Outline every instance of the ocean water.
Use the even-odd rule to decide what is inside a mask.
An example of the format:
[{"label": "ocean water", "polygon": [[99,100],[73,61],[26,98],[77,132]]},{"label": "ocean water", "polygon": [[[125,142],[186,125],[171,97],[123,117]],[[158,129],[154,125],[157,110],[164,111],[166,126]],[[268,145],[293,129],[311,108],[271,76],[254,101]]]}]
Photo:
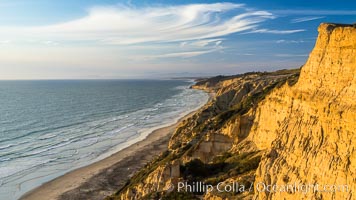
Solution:
[{"label": "ocean water", "polygon": [[64,80],[60,81],[0,81],[0,199],[12,200],[17,199],[23,194],[43,183],[74,169],[97,161],[135,142],[144,138],[154,129],[176,122],[178,118],[206,103],[208,95],[201,91],[189,89],[192,81],[174,80]]}]

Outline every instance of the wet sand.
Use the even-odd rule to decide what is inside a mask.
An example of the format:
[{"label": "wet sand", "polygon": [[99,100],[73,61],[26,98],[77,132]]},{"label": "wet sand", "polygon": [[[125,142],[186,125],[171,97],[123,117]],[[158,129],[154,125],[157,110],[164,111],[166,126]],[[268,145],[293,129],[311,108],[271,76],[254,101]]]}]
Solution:
[{"label": "wet sand", "polygon": [[46,183],[39,187],[23,195],[20,199],[23,200],[52,200],[56,199],[67,200],[97,200],[102,199],[118,190],[126,183],[127,179],[135,173],[139,169],[156,156],[167,149],[169,139],[172,134],[179,123],[193,114],[196,111],[194,111],[182,118],[175,124],[155,130],[144,139],[102,160],[87,166],[75,170]]}]

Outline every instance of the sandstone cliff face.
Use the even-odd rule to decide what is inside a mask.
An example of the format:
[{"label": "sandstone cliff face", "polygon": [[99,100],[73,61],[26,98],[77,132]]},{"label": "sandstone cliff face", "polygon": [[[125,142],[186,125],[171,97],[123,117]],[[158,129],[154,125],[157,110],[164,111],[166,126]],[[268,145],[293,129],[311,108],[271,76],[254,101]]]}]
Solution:
[{"label": "sandstone cliff face", "polygon": [[[322,24],[319,28],[319,36],[314,49],[299,75],[299,70],[287,70],[270,73],[250,73],[227,77],[220,76],[201,81],[192,88],[205,90],[215,94],[214,98],[191,117],[181,123],[171,138],[168,150],[135,175],[125,188],[108,199],[175,199],[179,198],[184,199],[249,199],[355,199],[356,183],[356,101],[356,28],[345,25]],[[222,193],[212,192],[189,194],[177,193],[169,188],[172,184],[176,186],[178,181],[198,181],[214,184],[238,182],[247,185],[255,184],[251,192],[242,192]],[[348,192],[271,192],[261,191],[256,186],[259,182],[273,185],[311,184],[348,185]]]},{"label": "sandstone cliff face", "polygon": [[264,192],[260,193],[255,189],[255,199],[288,199],[292,198],[301,199],[356,199],[356,181],[356,101],[356,28],[326,24],[322,24],[319,28],[319,35],[314,49],[305,65],[302,69],[300,78],[297,84],[291,87],[287,85],[273,92],[262,102],[257,110],[256,117],[249,139],[254,142],[259,149],[268,149],[259,166],[256,173],[256,182],[262,182],[280,185],[299,183],[308,184],[348,185],[349,192],[309,192],[305,194],[300,192],[290,193],[285,192],[269,193]]},{"label": "sandstone cliff face", "polygon": [[[178,181],[182,181],[205,180],[214,182],[218,179],[229,181],[243,177],[251,182],[260,159],[261,153],[255,148],[251,151],[244,151],[252,154],[241,155],[233,153],[232,147],[237,145],[248,135],[254,119],[254,112],[250,111],[257,109],[257,102],[261,100],[274,88],[281,85],[287,81],[298,77],[299,70],[292,70],[278,73],[251,73],[229,77],[221,77],[210,79],[192,87],[206,90],[215,94],[213,99],[188,119],[184,121],[178,126],[169,143],[169,151],[151,163],[134,176],[126,188],[125,188],[113,199],[158,199],[166,194],[171,184],[177,186]],[[236,165],[237,160],[244,160],[244,162],[252,162],[251,169],[240,165]],[[216,194],[207,194],[206,199],[211,199]],[[203,171],[204,173],[197,176],[194,170]],[[214,171],[215,166],[227,171]],[[218,158],[223,155],[224,159]]]}]

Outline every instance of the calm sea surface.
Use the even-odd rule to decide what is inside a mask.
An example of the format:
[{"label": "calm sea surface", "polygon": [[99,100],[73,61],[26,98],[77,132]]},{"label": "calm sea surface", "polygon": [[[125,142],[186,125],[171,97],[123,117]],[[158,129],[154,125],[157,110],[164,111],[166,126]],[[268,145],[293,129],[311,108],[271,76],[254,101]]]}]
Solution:
[{"label": "calm sea surface", "polygon": [[12,200],[18,199],[21,195],[45,182],[76,168],[86,165],[101,159],[137,141],[142,139],[154,129],[174,122],[181,116],[205,103],[209,96],[201,91],[188,89],[193,82],[178,80],[63,80],[61,81],[0,81],[0,199]]}]

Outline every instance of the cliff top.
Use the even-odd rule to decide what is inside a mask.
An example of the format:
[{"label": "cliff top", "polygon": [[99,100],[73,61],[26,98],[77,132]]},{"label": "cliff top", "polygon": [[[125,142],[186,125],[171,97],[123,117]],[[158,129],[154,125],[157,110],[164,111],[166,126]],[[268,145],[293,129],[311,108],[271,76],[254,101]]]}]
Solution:
[{"label": "cliff top", "polygon": [[347,24],[331,23],[321,23],[318,29],[319,33],[320,33],[324,32],[328,34],[332,33],[335,29],[347,30],[351,32],[355,32],[356,30],[356,23],[352,24]]},{"label": "cliff top", "polygon": [[356,22],[352,24],[348,24],[334,23],[321,23],[321,26],[325,25],[329,26],[340,27],[351,27],[356,28]]}]

